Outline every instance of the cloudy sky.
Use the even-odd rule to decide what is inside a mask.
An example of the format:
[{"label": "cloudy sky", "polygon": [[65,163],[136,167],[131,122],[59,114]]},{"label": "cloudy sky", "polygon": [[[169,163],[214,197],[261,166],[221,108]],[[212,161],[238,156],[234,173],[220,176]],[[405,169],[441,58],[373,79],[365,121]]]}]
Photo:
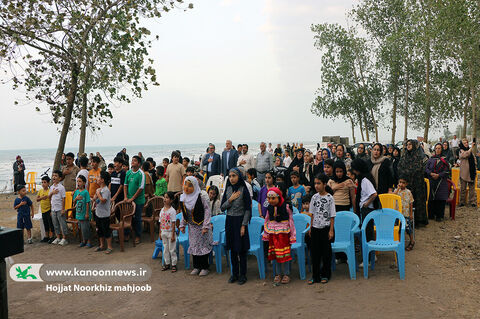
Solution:
[{"label": "cloudy sky", "polygon": [[[320,54],[313,46],[313,34],[310,30],[310,24],[328,22],[346,24],[346,13],[354,4],[355,0],[303,0],[299,1],[275,0],[211,0],[207,1],[191,0],[196,8],[186,12],[180,11],[168,13],[161,19],[151,24],[151,30],[160,37],[151,50],[160,83],[160,87],[152,87],[143,98],[114,107],[112,125],[93,135],[88,133],[87,146],[104,146],[201,143],[212,141],[217,142],[230,138],[235,142],[276,141],[319,141],[322,135],[351,135],[350,126],[341,120],[333,121],[316,117],[310,111],[315,91],[319,84]],[[1,102],[0,133],[0,149],[51,148],[56,147],[58,142],[57,128],[51,123],[49,115],[41,115],[34,111],[34,104],[14,106],[13,102],[21,93],[13,92],[8,84],[0,87]],[[74,131],[69,134],[67,146],[78,146],[79,133]],[[403,132],[403,124],[399,121],[399,140]],[[391,135],[385,130],[380,131],[387,140]]]}]

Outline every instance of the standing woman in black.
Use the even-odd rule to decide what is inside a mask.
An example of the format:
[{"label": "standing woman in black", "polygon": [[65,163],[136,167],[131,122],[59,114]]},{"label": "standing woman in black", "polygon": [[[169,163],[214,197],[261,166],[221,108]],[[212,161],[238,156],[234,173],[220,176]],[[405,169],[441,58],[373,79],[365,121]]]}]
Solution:
[{"label": "standing woman in black", "polygon": [[393,175],[392,163],[386,156],[382,155],[383,147],[381,143],[376,143],[372,148],[372,153],[370,158],[368,161],[368,166],[371,173],[374,179],[376,188],[378,194],[388,193],[391,188],[392,190],[395,182]]}]

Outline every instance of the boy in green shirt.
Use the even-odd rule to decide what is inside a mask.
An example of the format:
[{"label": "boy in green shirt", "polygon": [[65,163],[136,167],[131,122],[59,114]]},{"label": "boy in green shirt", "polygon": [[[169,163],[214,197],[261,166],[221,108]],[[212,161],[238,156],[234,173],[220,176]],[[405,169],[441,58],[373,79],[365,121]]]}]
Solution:
[{"label": "boy in green shirt", "polygon": [[163,178],[165,168],[162,166],[157,166],[156,169],[157,178],[155,192],[155,196],[163,196],[167,191],[167,182],[164,177]]},{"label": "boy in green shirt", "polygon": [[[134,243],[139,244],[140,242],[140,237],[142,230],[142,213],[145,202],[145,193],[144,189],[145,185],[145,176],[142,170],[139,169],[141,164],[141,158],[138,156],[132,156],[131,169],[126,174],[124,192],[124,197],[128,203],[135,202],[135,212],[133,220],[133,226],[136,238]],[[127,242],[129,239],[129,235],[127,232],[125,239]]]}]

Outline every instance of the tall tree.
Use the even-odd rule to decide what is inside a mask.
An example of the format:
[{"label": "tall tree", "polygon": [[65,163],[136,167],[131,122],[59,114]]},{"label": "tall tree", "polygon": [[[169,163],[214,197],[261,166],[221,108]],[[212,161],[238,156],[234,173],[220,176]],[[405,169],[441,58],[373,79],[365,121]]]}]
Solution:
[{"label": "tall tree", "polygon": [[[133,93],[139,95],[151,79],[154,83],[155,70],[150,66],[145,66],[145,59],[148,53],[150,31],[142,26],[141,19],[159,17],[183,1],[149,0],[114,0],[110,1],[96,0],[64,0],[60,1],[42,0],[9,0],[7,4],[0,6],[0,59],[12,69],[13,88],[25,87],[29,99],[47,103],[54,122],[62,127],[53,167],[58,170],[68,133],[72,126],[72,117],[76,115],[75,111],[76,101],[81,95],[85,97],[94,89],[98,90],[91,108],[90,117],[104,121],[106,117],[111,116],[107,102],[103,101],[102,95],[108,98],[114,97],[124,101],[128,100],[127,96],[118,89],[125,85],[130,86]],[[89,59],[95,60],[95,69],[89,74]]]},{"label": "tall tree", "polygon": [[374,129],[378,141],[378,130],[376,124],[375,116],[378,112],[381,99],[381,91],[376,74],[373,74],[372,59],[365,40],[356,36],[352,30],[347,30],[337,24],[320,24],[312,26],[312,30],[315,34],[315,47],[322,52],[321,85],[317,91],[317,95],[312,106],[312,112],[319,116],[336,119],[340,117],[351,123],[353,140],[356,123],[359,123],[360,129],[364,128],[368,137],[369,130]]}]

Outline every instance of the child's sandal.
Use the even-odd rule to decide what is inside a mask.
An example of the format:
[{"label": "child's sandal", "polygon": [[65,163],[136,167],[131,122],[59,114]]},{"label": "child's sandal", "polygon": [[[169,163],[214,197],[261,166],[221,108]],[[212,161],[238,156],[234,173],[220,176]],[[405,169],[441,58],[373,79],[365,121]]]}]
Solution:
[{"label": "child's sandal", "polygon": [[172,265],[171,272],[173,273],[177,272],[177,267],[175,264],[173,267]]},{"label": "child's sandal", "polygon": [[288,284],[290,281],[290,277],[288,275],[284,275],[281,281],[282,284]]},{"label": "child's sandal", "polygon": [[310,278],[307,282],[308,285],[313,285],[315,282],[313,278],[311,280]]},{"label": "child's sandal", "polygon": [[329,279],[327,278],[322,278],[321,281],[322,284],[327,284],[329,281]]},{"label": "child's sandal", "polygon": [[170,269],[170,265],[164,265],[161,270],[164,271],[166,271]]},{"label": "child's sandal", "polygon": [[409,245],[404,249],[407,251],[411,251],[414,247],[415,243],[411,243],[410,241]]},{"label": "child's sandal", "polygon": [[277,284],[281,282],[281,276],[280,275],[276,275],[274,278],[274,283]]}]

